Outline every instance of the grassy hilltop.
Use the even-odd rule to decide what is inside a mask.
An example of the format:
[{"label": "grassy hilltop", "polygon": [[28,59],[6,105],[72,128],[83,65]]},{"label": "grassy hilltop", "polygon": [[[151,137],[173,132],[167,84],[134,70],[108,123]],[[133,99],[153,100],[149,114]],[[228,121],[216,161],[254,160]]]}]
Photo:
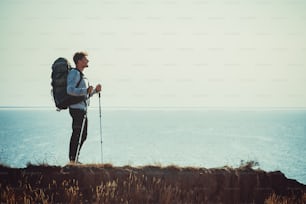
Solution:
[{"label": "grassy hilltop", "polygon": [[62,167],[58,166],[40,165],[29,165],[25,168],[12,168],[4,166],[0,166],[0,202],[15,203],[86,203],[204,203],[306,203],[306,186],[295,181],[287,178],[280,171],[270,172],[266,172],[258,169],[254,170],[250,164],[246,164],[238,168],[232,168],[228,167],[207,169],[201,168],[169,166],[165,167],[157,166],[131,167],[132,166],[114,167],[109,164],[100,165],[96,164],[89,165],[69,165]]}]

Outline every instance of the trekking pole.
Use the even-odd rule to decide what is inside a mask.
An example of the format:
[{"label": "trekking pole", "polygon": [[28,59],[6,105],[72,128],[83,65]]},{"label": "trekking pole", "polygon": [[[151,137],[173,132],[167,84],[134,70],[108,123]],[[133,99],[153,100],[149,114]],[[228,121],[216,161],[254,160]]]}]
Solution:
[{"label": "trekking pole", "polygon": [[76,154],[76,158],[75,163],[79,162],[78,161],[79,154],[81,145],[81,143],[83,135],[84,128],[87,116],[87,110],[86,108],[86,112],[85,112],[83,120],[81,129],[79,137],[78,146]]},{"label": "trekking pole", "polygon": [[101,94],[99,91],[99,110],[100,124],[100,137],[101,151],[101,163],[103,163],[103,158],[102,143],[103,143],[102,138],[102,121],[101,116],[102,118],[101,111]]}]

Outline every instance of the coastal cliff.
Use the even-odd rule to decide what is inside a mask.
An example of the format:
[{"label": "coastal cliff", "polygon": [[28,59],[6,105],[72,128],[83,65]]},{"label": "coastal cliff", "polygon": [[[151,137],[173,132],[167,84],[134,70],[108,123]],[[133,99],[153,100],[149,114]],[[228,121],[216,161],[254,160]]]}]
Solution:
[{"label": "coastal cliff", "polygon": [[119,167],[114,167],[109,164],[100,165],[96,164],[90,165],[67,165],[63,167],[58,166],[40,165],[29,165],[25,168],[12,168],[4,166],[0,166],[0,188],[1,202],[14,203],[26,202],[37,203],[275,203],[285,201],[288,203],[302,203],[306,202],[306,186],[294,180],[286,178],[284,174],[280,171],[268,172],[258,169],[254,169],[247,165],[237,168],[228,167],[207,169],[203,168],[169,166],[165,167],[155,166],[133,167],[129,166]]}]

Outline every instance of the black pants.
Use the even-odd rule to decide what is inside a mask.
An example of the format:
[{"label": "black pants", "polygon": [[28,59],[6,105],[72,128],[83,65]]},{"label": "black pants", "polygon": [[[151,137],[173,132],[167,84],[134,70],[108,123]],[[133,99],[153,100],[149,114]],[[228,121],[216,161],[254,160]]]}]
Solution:
[{"label": "black pants", "polygon": [[[79,139],[83,121],[84,119],[84,115],[87,113],[83,110],[77,109],[71,109],[70,107],[69,112],[72,118],[72,133],[70,141],[69,157],[70,161],[75,161],[78,145]],[[79,151],[80,152],[82,146],[87,137],[87,132],[88,120],[86,116],[86,118],[84,126],[84,128],[82,136],[81,143]]]}]

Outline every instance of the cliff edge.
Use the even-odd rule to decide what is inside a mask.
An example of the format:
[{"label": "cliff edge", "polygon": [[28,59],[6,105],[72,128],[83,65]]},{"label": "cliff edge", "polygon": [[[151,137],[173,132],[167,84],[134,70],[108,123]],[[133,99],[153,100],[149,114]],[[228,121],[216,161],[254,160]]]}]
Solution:
[{"label": "cliff edge", "polygon": [[109,164],[100,165],[96,164],[90,165],[69,165],[62,167],[58,166],[40,165],[29,165],[25,168],[12,168],[4,166],[0,166],[0,202],[8,202],[55,203],[173,203],[275,203],[286,199],[288,203],[306,203],[306,186],[294,180],[286,178],[281,171],[267,172],[257,169],[256,170],[246,165],[239,168],[232,168],[228,167],[207,169],[201,168],[169,166],[165,167],[155,166],[133,167],[129,166],[119,167],[114,167]]}]

